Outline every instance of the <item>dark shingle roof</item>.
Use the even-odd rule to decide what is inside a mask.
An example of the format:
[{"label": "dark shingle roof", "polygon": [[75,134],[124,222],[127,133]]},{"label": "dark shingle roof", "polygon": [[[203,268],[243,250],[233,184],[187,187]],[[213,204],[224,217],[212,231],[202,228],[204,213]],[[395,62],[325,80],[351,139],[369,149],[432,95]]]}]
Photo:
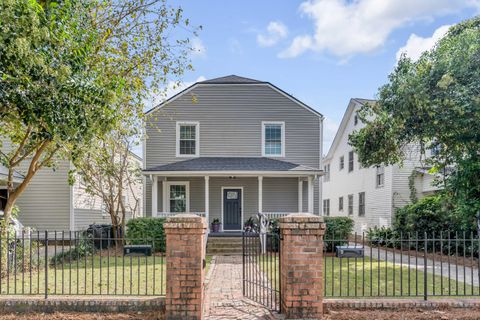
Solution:
[{"label": "dark shingle roof", "polygon": [[234,75],[228,75],[230,76],[226,76],[207,80],[199,82],[199,83],[212,84],[243,84],[260,83],[264,83],[266,82],[256,80],[254,79],[247,78]]},{"label": "dark shingle roof", "polygon": [[145,170],[145,172],[164,171],[319,171],[319,170],[311,167],[295,164],[290,162],[267,158],[239,157],[198,157],[200,158],[191,159],[169,164],[149,168]]}]

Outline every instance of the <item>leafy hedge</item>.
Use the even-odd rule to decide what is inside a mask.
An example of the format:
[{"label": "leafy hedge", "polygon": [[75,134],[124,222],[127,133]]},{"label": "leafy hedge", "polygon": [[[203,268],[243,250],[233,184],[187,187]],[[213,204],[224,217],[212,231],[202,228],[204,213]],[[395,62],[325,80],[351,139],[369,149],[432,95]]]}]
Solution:
[{"label": "leafy hedge", "polygon": [[346,241],[353,232],[354,222],[350,217],[323,217],[326,224],[326,232],[324,237],[325,245],[327,251],[333,251],[335,246],[344,245],[348,243],[348,241]]},{"label": "leafy hedge", "polygon": [[152,244],[154,252],[166,252],[166,241],[164,229],[163,225],[166,219],[162,218],[142,217],[129,220],[126,226],[126,239],[128,244]]}]

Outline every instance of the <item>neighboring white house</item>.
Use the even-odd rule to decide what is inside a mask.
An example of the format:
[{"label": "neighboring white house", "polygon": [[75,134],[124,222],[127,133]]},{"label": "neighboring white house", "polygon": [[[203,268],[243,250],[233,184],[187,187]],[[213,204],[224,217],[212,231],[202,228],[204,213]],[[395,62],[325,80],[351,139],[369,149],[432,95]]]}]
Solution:
[{"label": "neighboring white house", "polygon": [[351,99],[332,144],[324,160],[324,169],[325,173],[322,184],[323,196],[322,209],[323,215],[330,216],[351,216],[355,222],[354,231],[358,233],[364,232],[375,226],[390,226],[396,209],[410,203],[412,185],[415,186],[417,198],[433,193],[436,189],[432,184],[433,178],[422,165],[418,148],[411,145],[406,153],[406,158],[402,166],[396,165],[365,168],[361,167],[356,154],[348,142],[348,135],[364,126],[357,115],[359,108],[366,103],[375,104],[375,100],[359,99]]}]

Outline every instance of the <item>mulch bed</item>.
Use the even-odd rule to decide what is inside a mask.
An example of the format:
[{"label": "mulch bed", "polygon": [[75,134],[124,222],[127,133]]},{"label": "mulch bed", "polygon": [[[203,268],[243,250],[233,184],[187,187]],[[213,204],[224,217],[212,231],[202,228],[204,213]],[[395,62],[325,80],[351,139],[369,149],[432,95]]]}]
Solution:
[{"label": "mulch bed", "polygon": [[457,309],[435,310],[411,310],[407,311],[403,310],[399,311],[387,311],[359,310],[350,310],[341,310],[331,311],[323,317],[324,320],[397,320],[455,320],[469,320],[480,319],[480,311],[473,309]]},{"label": "mulch bed", "polygon": [[144,313],[140,312],[136,313],[72,313],[68,312],[64,313],[57,312],[55,313],[40,313],[18,314],[14,314],[0,315],[0,320],[88,320],[131,320],[135,319],[142,320],[161,320],[165,318],[159,317],[158,312],[152,312]]}]

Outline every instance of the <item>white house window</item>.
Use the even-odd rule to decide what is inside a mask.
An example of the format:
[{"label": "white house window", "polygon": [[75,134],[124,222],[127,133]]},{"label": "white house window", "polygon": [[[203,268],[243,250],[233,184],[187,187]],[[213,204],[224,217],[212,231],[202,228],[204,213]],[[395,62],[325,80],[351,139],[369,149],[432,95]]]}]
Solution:
[{"label": "white house window", "polygon": [[360,216],[364,216],[365,214],[365,192],[360,192],[359,195],[359,210],[358,215]]},{"label": "white house window", "polygon": [[325,182],[330,181],[330,164],[324,166],[324,180]]},{"label": "white house window", "polygon": [[376,169],[376,186],[377,188],[385,186],[384,185],[384,167],[382,166],[377,166]]},{"label": "white house window", "polygon": [[189,182],[168,182],[167,185],[167,208],[168,212],[181,213],[190,212],[189,205]]},{"label": "white house window", "polygon": [[351,172],[354,170],[354,152],[352,151],[350,151],[348,155],[348,171]]},{"label": "white house window", "polygon": [[351,195],[348,195],[348,215],[353,215],[353,194],[349,194]]},{"label": "white house window", "polygon": [[358,123],[358,115],[359,114],[355,113],[354,118],[354,125],[356,126]]},{"label": "white house window", "polygon": [[199,155],[199,122],[177,122],[176,133],[177,138],[176,153],[177,157],[194,157]]},{"label": "white house window", "polygon": [[344,205],[344,200],[343,196],[341,197],[339,197],[339,211],[343,211]]},{"label": "white house window", "polygon": [[329,216],[330,214],[330,199],[324,199],[323,202],[323,211],[324,215]]},{"label": "white house window", "polygon": [[341,156],[339,162],[339,170],[343,170],[344,168],[345,163],[344,158],[344,156]]},{"label": "white house window", "polygon": [[285,154],[285,122],[262,122],[262,156],[275,157],[283,157]]}]

